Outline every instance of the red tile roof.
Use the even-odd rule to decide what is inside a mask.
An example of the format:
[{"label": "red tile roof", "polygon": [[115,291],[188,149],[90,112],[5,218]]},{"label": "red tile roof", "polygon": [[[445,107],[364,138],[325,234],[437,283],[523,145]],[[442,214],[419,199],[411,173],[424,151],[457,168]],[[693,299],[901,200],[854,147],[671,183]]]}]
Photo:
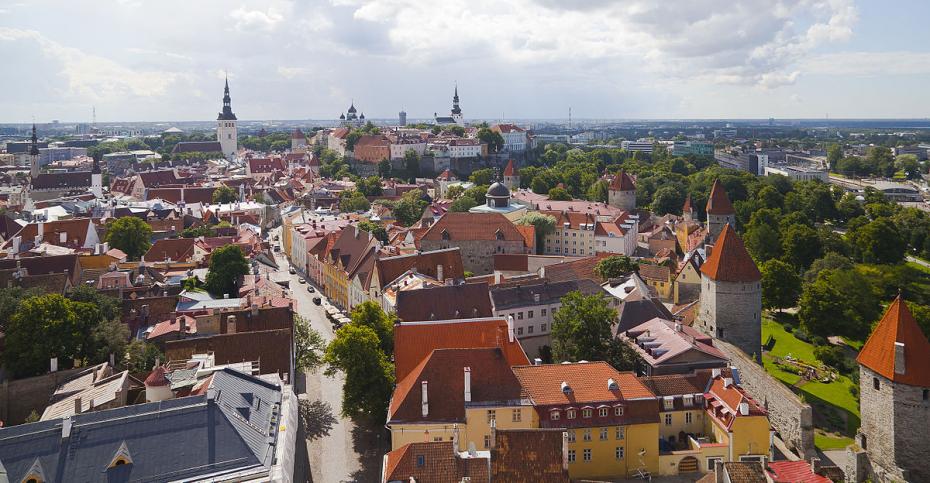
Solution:
[{"label": "red tile roof", "polygon": [[701,273],[716,281],[737,282],[751,282],[761,280],[761,275],[755,263],[746,250],[743,242],[731,226],[727,223],[721,232],[709,258],[701,267]]},{"label": "red tile roof", "polygon": [[718,179],[716,179],[712,187],[711,192],[706,205],[706,214],[725,215],[735,214],[735,211],[730,201],[724,188]]},{"label": "red tile roof", "polygon": [[427,322],[406,322],[395,325],[394,331],[395,343],[394,353],[396,380],[402,380],[435,349],[450,348],[502,348],[505,359],[512,366],[529,364],[529,360],[518,340],[509,341],[507,323],[503,318],[486,318],[484,319],[473,319]]},{"label": "red tile roof", "polygon": [[[897,383],[917,386],[930,387],[930,344],[917,323],[900,294],[888,308],[881,320],[877,325],[861,350],[857,358],[858,363]],[[895,366],[896,342],[904,345],[904,374],[896,373]]]},{"label": "red tile roof", "polygon": [[164,367],[158,365],[150,374],[145,380],[144,383],[147,386],[151,386],[156,387],[161,386],[165,386],[169,385],[169,382],[165,375],[166,372]]},{"label": "red tile roof", "polygon": [[498,213],[482,213],[448,212],[433,224],[425,233],[421,239],[438,241],[443,239],[443,231],[447,232],[451,241],[463,241],[480,240],[491,241],[496,240],[496,234],[499,229],[505,241],[525,241],[524,235],[519,231],[513,223],[504,216]]},{"label": "red tile roof", "polygon": [[[470,369],[471,384],[470,389],[471,402],[500,401],[519,401],[521,393],[520,386],[499,348],[484,348],[478,349],[459,348],[455,349],[436,349],[397,384],[390,403],[388,421],[393,423],[430,421],[437,422],[465,422],[464,375],[466,367]],[[428,415],[422,416],[422,384],[425,380],[427,384]]]},{"label": "red tile roof", "polygon": [[586,278],[598,281],[603,281],[595,274],[594,269],[599,261],[612,255],[611,254],[600,252],[593,256],[578,259],[551,265],[544,267],[544,276],[552,282],[583,279]]},{"label": "red tile roof", "polygon": [[[532,400],[535,405],[555,405],[620,400],[654,398],[654,394],[630,372],[621,373],[604,361],[564,364],[552,364],[514,367],[513,371],[523,387],[524,391]],[[608,379],[613,379],[619,387],[614,390],[608,388]],[[568,394],[561,388],[564,381],[570,386],[571,390]]]},{"label": "red tile roof", "polygon": [[438,276],[437,270],[438,266],[442,266],[443,272],[443,279],[464,279],[464,271],[460,249],[456,247],[450,249],[419,252],[413,254],[381,258],[377,261],[376,265],[380,283],[382,288],[395,280],[408,270],[415,269],[419,273],[435,278]]},{"label": "red tile roof", "polygon": [[831,479],[813,472],[810,463],[803,460],[797,461],[775,461],[767,462],[766,470],[772,478],[775,483],[832,483]]},{"label": "red tile roof", "polygon": [[194,252],[195,239],[191,238],[177,238],[175,239],[163,239],[157,240],[145,254],[144,259],[149,262],[158,261],[164,261],[170,258],[173,261],[187,261],[193,256]]},{"label": "red tile roof", "polygon": [[511,483],[566,483],[570,481],[567,469],[563,467],[562,438],[563,428],[551,429],[519,429],[497,430],[495,434],[495,445],[491,450],[491,480]]},{"label": "red tile roof", "polygon": [[614,176],[611,182],[610,187],[611,190],[628,191],[635,191],[636,187],[633,178],[622,170],[618,175]]},{"label": "red tile roof", "polygon": [[486,458],[461,458],[456,455],[451,441],[409,443],[395,450],[388,452],[385,456],[383,481],[415,481],[419,483],[457,483],[467,476],[472,483],[487,483],[489,479],[488,462]]},{"label": "red tile roof", "polygon": [[514,165],[513,159],[509,159],[506,167],[503,173],[503,176],[513,176],[518,173]]}]

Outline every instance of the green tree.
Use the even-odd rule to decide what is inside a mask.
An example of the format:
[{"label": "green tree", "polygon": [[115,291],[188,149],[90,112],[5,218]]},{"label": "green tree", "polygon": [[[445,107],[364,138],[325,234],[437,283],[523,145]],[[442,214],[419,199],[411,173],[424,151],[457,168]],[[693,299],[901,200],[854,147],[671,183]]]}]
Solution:
[{"label": "green tree", "polygon": [[921,174],[920,164],[916,155],[910,154],[903,154],[896,157],[895,162],[895,166],[897,170],[904,172],[907,179],[919,179]]},{"label": "green tree", "polygon": [[238,198],[238,193],[232,188],[225,185],[221,185],[214,190],[212,195],[212,199],[213,203],[219,204],[228,203],[232,203],[240,200]]},{"label": "green tree", "polygon": [[449,211],[454,212],[467,212],[474,207],[478,205],[473,198],[463,196],[453,201],[449,207]]},{"label": "green tree", "polygon": [[482,205],[486,203],[486,195],[489,185],[478,185],[473,187],[466,190],[465,191],[462,196],[466,196],[471,198],[475,200],[476,205]]},{"label": "green tree", "polygon": [[249,264],[239,246],[230,244],[216,249],[211,253],[209,270],[206,278],[205,287],[214,297],[222,297],[227,294],[231,297],[238,297],[237,289],[239,278],[249,273]]},{"label": "green tree", "polygon": [[378,196],[382,195],[383,191],[381,178],[377,176],[371,176],[367,178],[359,179],[356,183],[356,189],[365,196]]},{"label": "green tree", "polygon": [[804,272],[803,281],[807,284],[812,283],[820,272],[828,270],[848,270],[854,267],[852,261],[844,255],[834,252],[828,252],[823,257],[818,259],[813,262],[808,270]]},{"label": "green tree", "polygon": [[684,197],[684,193],[680,190],[672,186],[664,186],[657,190],[653,198],[652,207],[652,211],[658,215],[673,214],[679,214],[685,201]]},{"label": "green tree", "polygon": [[151,240],[152,231],[151,226],[141,219],[133,216],[126,216],[114,220],[108,223],[107,228],[106,240],[112,248],[116,248],[124,252],[130,260],[136,260],[146,253],[151,246]]},{"label": "green tree", "polygon": [[483,143],[487,144],[489,152],[494,153],[498,152],[503,148],[504,140],[499,132],[492,130],[487,127],[481,127],[477,133],[477,138]]},{"label": "green tree", "polygon": [[386,314],[381,308],[379,304],[373,301],[366,301],[353,309],[350,315],[352,322],[357,325],[370,328],[377,334],[379,341],[380,348],[385,355],[393,354],[394,349],[393,336],[393,331],[394,325],[397,320],[393,314]]},{"label": "green tree", "polygon": [[757,225],[751,225],[747,230],[744,235],[746,249],[757,263],[762,263],[771,259],[780,257],[782,252],[782,243],[777,227],[767,224],[759,224]]},{"label": "green tree", "polygon": [[72,288],[66,297],[75,302],[81,302],[91,304],[98,308],[102,319],[109,320],[118,319],[121,314],[120,300],[114,297],[103,294],[94,288],[86,285],[79,285]]},{"label": "green tree", "polygon": [[838,144],[834,143],[827,146],[827,160],[830,167],[835,167],[838,162],[842,159],[844,154],[842,146]]},{"label": "green tree", "polygon": [[878,218],[855,230],[851,230],[848,235],[856,253],[863,262],[868,263],[888,264],[900,262],[904,258],[907,242],[901,235],[895,224],[888,218]]},{"label": "green tree", "polygon": [[311,371],[318,367],[323,363],[323,359],[326,347],[326,343],[321,334],[310,326],[309,320],[295,313],[293,322],[294,326],[295,348],[295,363],[297,371],[304,373]]},{"label": "green tree", "polygon": [[390,177],[393,169],[390,160],[386,159],[382,159],[378,164],[378,172],[380,177],[385,179]]},{"label": "green tree", "polygon": [[858,340],[867,336],[872,322],[877,319],[881,307],[869,281],[855,270],[826,270],[819,273],[813,283],[805,284],[799,301],[799,318],[803,326],[809,333],[825,337],[833,335],[844,335]]},{"label": "green tree", "polygon": [[867,153],[866,161],[871,168],[872,173],[885,177],[892,177],[895,171],[894,158],[890,148],[883,146],[872,146]]},{"label": "green tree", "polygon": [[616,310],[610,307],[606,299],[599,294],[587,295],[574,291],[561,298],[561,306],[554,315],[552,326],[552,347],[553,357],[559,361],[607,361],[611,352],[611,344],[616,340],[610,330],[617,316]]},{"label": "green tree", "polygon": [[608,183],[603,180],[599,180],[590,186],[590,187],[587,191],[587,199],[591,201],[606,203],[608,200]]},{"label": "green tree", "polygon": [[127,346],[123,363],[126,368],[131,372],[138,373],[152,371],[156,360],[165,361],[164,356],[155,344],[150,343],[137,339],[133,339]]},{"label": "green tree", "polygon": [[413,182],[420,176],[420,163],[421,157],[415,150],[407,150],[404,155],[404,163],[406,174],[408,181]]},{"label": "green tree", "polygon": [[71,368],[75,360],[85,351],[93,321],[79,320],[71,301],[58,294],[49,294],[33,297],[22,301],[17,311],[6,325],[4,358],[6,366],[16,377],[28,377],[48,372],[50,357],[58,358],[59,368]]},{"label": "green tree", "polygon": [[791,263],[800,270],[804,270],[808,268],[812,262],[821,256],[821,248],[820,239],[816,231],[811,227],[804,225],[792,225],[784,232],[782,240],[782,248],[786,261]]},{"label": "green tree", "polygon": [[494,170],[491,168],[486,168],[473,171],[469,177],[469,181],[470,181],[476,185],[489,185],[493,182],[495,174]]},{"label": "green tree", "polygon": [[629,274],[639,269],[638,264],[628,257],[620,255],[613,255],[599,261],[595,266],[594,271],[600,278],[605,280],[613,278],[618,278]]},{"label": "green tree", "polygon": [[554,187],[548,191],[548,199],[554,201],[569,201],[573,199],[571,194],[563,188],[558,187]]},{"label": "green tree", "polygon": [[395,205],[392,212],[398,223],[404,226],[410,226],[420,220],[424,211],[429,203],[421,198],[423,194],[419,189],[409,191],[403,194],[401,198]]},{"label": "green tree", "polygon": [[801,287],[801,280],[794,267],[778,259],[772,259],[765,262],[761,268],[762,305],[765,309],[783,309],[795,306],[800,295]]},{"label": "green tree", "polygon": [[328,366],[326,373],[331,376],[340,371],[345,373],[342,401],[342,414],[347,417],[364,415],[375,421],[384,421],[387,412],[387,408],[393,389],[394,379],[393,375],[394,369],[388,358],[381,350],[379,337],[372,328],[351,323],[339,328],[334,339],[327,347],[324,359]]},{"label": "green tree", "polygon": [[386,231],[384,227],[376,223],[366,220],[357,224],[359,229],[370,233],[377,239],[383,243],[388,243],[388,236]]},{"label": "green tree", "polygon": [[518,220],[516,224],[521,225],[529,225],[534,227],[535,238],[537,253],[542,253],[544,249],[545,236],[554,233],[556,220],[553,216],[537,212],[532,212],[526,214]]},{"label": "green tree", "polygon": [[465,190],[463,186],[459,184],[455,184],[448,187],[446,191],[446,198],[449,199],[454,200],[458,198],[463,194]]},{"label": "green tree", "polygon": [[362,212],[366,211],[370,208],[370,204],[364,194],[356,190],[346,190],[341,193],[339,206],[341,211],[346,213],[355,212]]}]

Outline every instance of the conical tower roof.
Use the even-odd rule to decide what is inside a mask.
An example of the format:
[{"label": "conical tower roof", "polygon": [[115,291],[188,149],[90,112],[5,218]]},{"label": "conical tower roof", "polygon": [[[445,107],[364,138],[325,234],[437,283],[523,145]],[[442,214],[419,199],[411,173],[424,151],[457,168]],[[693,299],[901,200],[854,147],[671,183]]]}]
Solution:
[{"label": "conical tower roof", "polygon": [[747,283],[761,280],[761,275],[755,263],[748,253],[742,241],[730,224],[726,224],[720,234],[717,241],[712,250],[711,254],[701,268],[701,272],[713,280],[718,281]]},{"label": "conical tower roof", "polygon": [[[917,386],[930,387],[930,344],[900,294],[888,308],[861,350],[857,358],[858,363],[895,382]],[[898,344],[901,344],[904,354],[904,367],[896,369],[896,354]]]},{"label": "conical tower roof", "polygon": [[632,177],[623,171],[622,170],[619,174],[614,177],[610,185],[610,189],[616,191],[636,191],[635,183]]},{"label": "conical tower roof", "polygon": [[718,178],[714,183],[706,206],[706,213],[717,215],[728,215],[735,214],[735,211],[726,193],[725,189],[720,182]]},{"label": "conical tower roof", "polygon": [[510,159],[503,173],[503,176],[514,176],[518,174],[518,172],[514,165],[514,163],[512,159]]}]

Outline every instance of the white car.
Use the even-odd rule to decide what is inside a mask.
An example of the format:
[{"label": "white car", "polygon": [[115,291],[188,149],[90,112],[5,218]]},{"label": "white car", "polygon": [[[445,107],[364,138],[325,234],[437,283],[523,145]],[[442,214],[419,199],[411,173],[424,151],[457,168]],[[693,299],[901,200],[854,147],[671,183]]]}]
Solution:
[{"label": "white car", "polygon": [[300,284],[305,284],[306,282],[307,281],[303,278],[300,278],[299,281]]}]

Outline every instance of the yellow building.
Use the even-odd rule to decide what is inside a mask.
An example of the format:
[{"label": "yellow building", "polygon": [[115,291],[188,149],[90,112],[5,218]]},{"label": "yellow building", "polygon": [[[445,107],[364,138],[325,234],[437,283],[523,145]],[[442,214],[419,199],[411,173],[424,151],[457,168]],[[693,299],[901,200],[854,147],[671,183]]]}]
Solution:
[{"label": "yellow building", "polygon": [[595,478],[625,478],[657,471],[659,463],[658,438],[658,408],[656,399],[650,390],[631,373],[620,373],[605,362],[583,362],[583,363],[522,366],[514,367],[513,371],[537,413],[540,428],[566,428],[568,435],[568,455],[569,474],[572,479]]},{"label": "yellow building", "polygon": [[700,297],[701,283],[699,256],[695,251],[689,256],[687,257],[674,276],[673,285],[673,303],[677,305],[691,302],[696,300]]},{"label": "yellow building", "polygon": [[669,267],[661,265],[645,264],[639,266],[638,272],[641,278],[646,284],[655,289],[660,299],[664,301],[670,301],[672,298],[672,271]]}]

